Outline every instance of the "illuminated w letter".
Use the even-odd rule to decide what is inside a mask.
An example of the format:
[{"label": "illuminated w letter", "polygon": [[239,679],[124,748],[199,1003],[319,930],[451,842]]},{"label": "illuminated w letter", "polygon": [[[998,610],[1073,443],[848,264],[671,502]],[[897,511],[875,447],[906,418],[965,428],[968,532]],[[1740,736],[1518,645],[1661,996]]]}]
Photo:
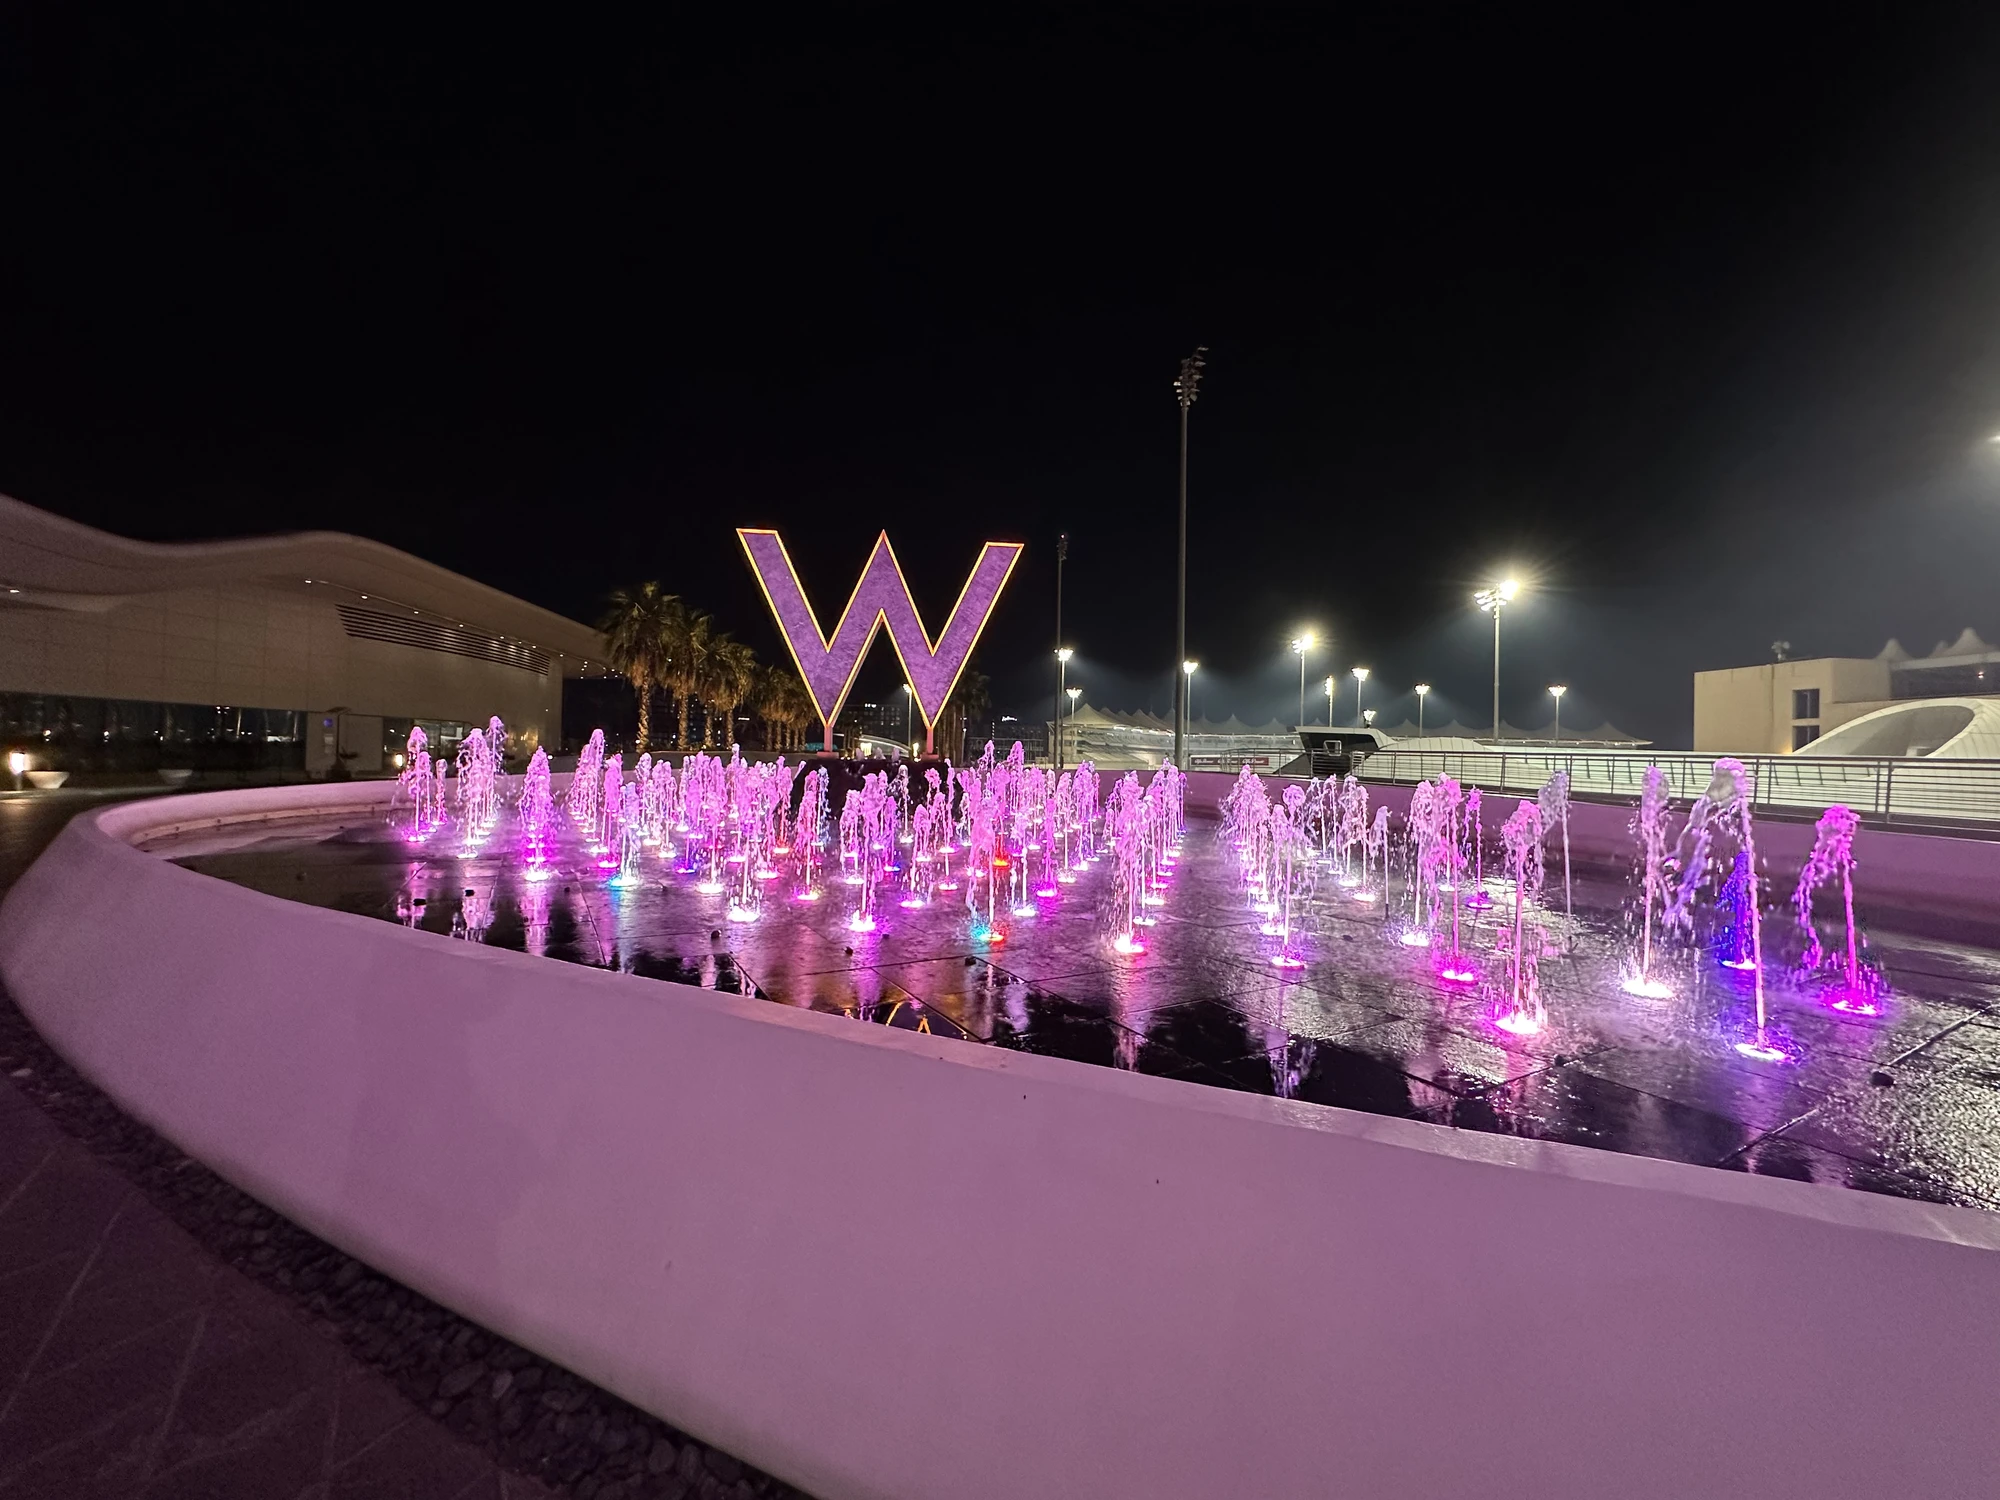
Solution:
[{"label": "illuminated w letter", "polygon": [[1024,547],[1016,543],[987,542],[938,640],[933,644],[919,616],[887,536],[882,532],[831,638],[823,634],[778,533],[770,530],[739,529],[739,537],[822,721],[829,727],[836,719],[877,630],[886,625],[927,731],[939,717]]}]

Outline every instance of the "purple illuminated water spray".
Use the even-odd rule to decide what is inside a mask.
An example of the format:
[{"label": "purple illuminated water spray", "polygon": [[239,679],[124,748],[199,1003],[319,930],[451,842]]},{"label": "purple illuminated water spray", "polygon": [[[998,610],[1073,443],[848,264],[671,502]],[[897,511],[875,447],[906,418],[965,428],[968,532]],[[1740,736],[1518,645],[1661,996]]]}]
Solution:
[{"label": "purple illuminated water spray", "polygon": [[1670,804],[1666,775],[1658,766],[1650,766],[1645,771],[1640,800],[1631,825],[1641,849],[1642,942],[1637,973],[1626,977],[1621,987],[1628,993],[1645,998],[1668,998],[1672,993],[1669,987],[1652,976],[1653,942],[1656,905],[1664,911],[1669,894],[1668,849],[1668,827]]},{"label": "purple illuminated water spray", "polygon": [[1827,964],[1829,956],[1821,942],[1811,911],[1815,889],[1838,880],[1843,900],[1844,928],[1844,964],[1841,992],[1833,1007],[1856,1014],[1876,1016],[1880,1010],[1875,986],[1869,982],[1860,964],[1852,885],[1854,839],[1859,827],[1859,817],[1848,807],[1837,805],[1828,808],[1818,821],[1813,848],[1802,870],[1793,897],[1794,912],[1807,946],[1798,966],[1802,976],[1812,976]]},{"label": "purple illuminated water spray", "polygon": [[524,850],[528,866],[526,879],[538,881],[548,878],[547,866],[555,845],[555,809],[552,795],[549,759],[545,750],[537,748],[525,773],[519,808]]},{"label": "purple illuminated water spray", "polygon": [[1503,826],[1502,835],[1514,888],[1514,905],[1508,967],[1511,988],[1509,1009],[1495,1020],[1499,1027],[1521,1036],[1538,1032],[1547,1021],[1538,979],[1541,938],[1539,930],[1527,917],[1528,902],[1539,895],[1543,881],[1543,827],[1538,803],[1522,800]]}]

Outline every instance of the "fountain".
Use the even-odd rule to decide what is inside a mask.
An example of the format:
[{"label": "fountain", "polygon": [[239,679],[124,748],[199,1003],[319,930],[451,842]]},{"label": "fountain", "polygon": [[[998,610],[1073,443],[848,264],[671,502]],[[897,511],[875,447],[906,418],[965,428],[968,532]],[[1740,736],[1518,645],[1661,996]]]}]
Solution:
[{"label": "fountain", "polygon": [[1646,768],[1640,801],[1631,826],[1641,850],[1641,945],[1637,972],[1626,976],[1621,985],[1626,993],[1642,998],[1663,999],[1672,997],[1672,988],[1653,976],[1655,909],[1664,909],[1669,896],[1668,825],[1670,802],[1665,774],[1657,765]]},{"label": "fountain", "polygon": [[593,730],[584,749],[580,754],[565,800],[566,811],[580,828],[591,829],[597,822],[597,805],[602,792],[602,772],[605,742],[602,730]]},{"label": "fountain", "polygon": [[1439,878],[1443,861],[1441,848],[1445,835],[1448,817],[1435,782],[1422,781],[1413,789],[1406,824],[1408,872],[1405,884],[1411,901],[1411,918],[1400,939],[1408,946],[1428,947],[1432,944],[1439,900]]},{"label": "fountain", "polygon": [[398,778],[398,796],[406,811],[405,836],[410,843],[422,844],[444,818],[443,780],[441,771],[435,768],[429,755],[427,737],[421,726],[413,726],[406,741],[405,766]]},{"label": "fountain", "polygon": [[461,855],[466,858],[476,853],[496,822],[498,814],[498,763],[490,748],[485,731],[474,729],[461,743],[457,756],[457,783],[460,823],[463,837]]},{"label": "fountain", "polygon": [[1545,832],[1560,827],[1562,841],[1565,903],[1564,944],[1568,948],[1574,916],[1569,850],[1569,823],[1570,779],[1567,772],[1558,770],[1550,776],[1538,795],[1539,810]]},{"label": "fountain", "polygon": [[1451,949],[1439,966],[1440,977],[1453,983],[1468,984],[1477,982],[1480,973],[1463,947],[1464,915],[1462,910],[1466,865],[1461,829],[1465,799],[1458,781],[1444,776],[1438,783],[1437,803],[1442,812],[1442,837],[1434,843],[1434,856],[1442,865],[1452,897]]},{"label": "fountain", "polygon": [[827,774],[824,768],[814,767],[804,775],[798,809],[793,821],[792,844],[798,871],[794,892],[795,899],[808,902],[820,900],[820,875],[827,838],[826,827],[826,796]]},{"label": "fountain", "polygon": [[1293,970],[1304,966],[1294,946],[1294,909],[1315,868],[1304,818],[1305,790],[1296,784],[1286,787],[1278,803],[1271,809],[1270,820],[1273,875],[1277,886],[1273,898],[1277,911],[1262,929],[1265,934],[1279,937],[1279,947],[1269,960],[1275,966]]},{"label": "fountain", "polygon": [[1711,878],[1714,845],[1718,837],[1735,845],[1730,876],[1719,893],[1717,905],[1725,914],[1725,966],[1749,972],[1754,996],[1754,1031],[1735,1046],[1746,1057],[1768,1062],[1785,1061],[1789,1054],[1768,1036],[1765,985],[1762,963],[1761,917],[1753,822],[1754,782],[1741,761],[1723,758],[1714,762],[1711,785],[1692,807],[1681,841],[1687,852],[1679,857],[1682,874],[1666,919],[1681,931],[1692,931],[1695,898],[1704,881]]},{"label": "fountain", "polygon": [[519,809],[523,838],[523,852],[527,865],[526,878],[531,881],[547,880],[550,872],[548,867],[555,850],[556,830],[549,761],[546,751],[538,747],[531,759],[524,777]]},{"label": "fountain", "polygon": [[[1860,818],[1847,806],[1830,806],[1817,822],[1814,845],[1799,877],[1792,904],[1806,946],[1796,971],[1808,981],[1830,966],[1838,965],[1833,1009],[1868,1017],[1879,1016],[1881,987],[1875,976],[1861,966],[1853,900],[1852,875],[1854,865],[1853,844]],[[1812,903],[1815,890],[1838,881],[1844,919],[1844,941],[1840,952],[1830,956],[1822,944],[1813,917]]]},{"label": "fountain", "polygon": [[1530,1035],[1542,1030],[1547,1018],[1538,977],[1543,935],[1529,908],[1541,892],[1544,872],[1543,827],[1539,803],[1522,800],[1503,825],[1502,835],[1514,897],[1510,938],[1505,947],[1509,989],[1506,1009],[1494,1019],[1497,1026],[1516,1035]]},{"label": "fountain", "polygon": [[1483,856],[1484,848],[1482,794],[1478,787],[1468,789],[1465,821],[1473,868],[1473,888],[1466,901],[1466,905],[1482,909],[1492,905],[1492,897],[1486,888],[1483,871]]},{"label": "fountain", "polygon": [[637,782],[625,784],[621,789],[617,830],[618,850],[618,870],[608,883],[615,888],[629,888],[644,882],[639,861],[645,845],[645,825],[641,789]]}]

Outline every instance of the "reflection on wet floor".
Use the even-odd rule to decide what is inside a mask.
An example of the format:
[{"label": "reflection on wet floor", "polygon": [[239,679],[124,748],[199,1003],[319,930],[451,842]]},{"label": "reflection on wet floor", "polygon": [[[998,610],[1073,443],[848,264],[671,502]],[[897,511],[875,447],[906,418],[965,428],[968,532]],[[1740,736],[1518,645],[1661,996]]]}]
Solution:
[{"label": "reflection on wet floor", "polygon": [[[756,924],[728,923],[721,895],[704,895],[660,860],[643,887],[613,891],[592,861],[572,859],[557,879],[531,884],[498,849],[469,859],[412,850],[384,826],[298,828],[232,848],[158,849],[193,868],[273,894],[545,956],[1014,1050],[1327,1105],[1956,1204],[2000,1209],[2000,952],[1878,935],[1872,953],[1893,989],[1881,1017],[1848,1016],[1775,976],[1766,988],[1792,1061],[1764,1065],[1735,1051],[1749,997],[1747,979],[1689,951],[1670,968],[1675,998],[1645,1002],[1620,992],[1626,887],[1582,878],[1567,952],[1542,964],[1550,1025],[1528,1038],[1498,1030],[1484,986],[1440,981],[1434,954],[1395,942],[1393,903],[1362,904],[1326,881],[1312,902],[1306,967],[1280,972],[1208,823],[1193,826],[1171,897],[1138,960],[1113,953],[1098,912],[1107,878],[1101,867],[991,944],[975,941],[961,905],[890,911],[878,933],[849,933],[840,886],[812,905],[773,898]],[[1475,948],[1490,945],[1492,915],[1467,919]]]}]

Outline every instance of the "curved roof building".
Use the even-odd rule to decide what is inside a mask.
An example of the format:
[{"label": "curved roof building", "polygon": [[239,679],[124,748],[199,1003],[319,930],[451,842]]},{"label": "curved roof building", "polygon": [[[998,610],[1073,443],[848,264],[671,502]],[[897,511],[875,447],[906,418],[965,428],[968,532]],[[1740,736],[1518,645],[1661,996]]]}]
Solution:
[{"label": "curved roof building", "polygon": [[323,772],[338,760],[359,771],[379,769],[413,722],[448,743],[497,714],[507,722],[516,754],[559,737],[564,679],[604,673],[602,636],[585,626],[377,542],[331,531],[181,545],[141,542],[102,532],[0,495],[0,739],[54,769],[130,769],[162,764]]},{"label": "curved roof building", "polygon": [[1796,752],[1800,757],[1929,757],[1943,759],[2000,759],[2000,699],[1966,697],[1911,700],[1874,710],[1833,729]]}]

